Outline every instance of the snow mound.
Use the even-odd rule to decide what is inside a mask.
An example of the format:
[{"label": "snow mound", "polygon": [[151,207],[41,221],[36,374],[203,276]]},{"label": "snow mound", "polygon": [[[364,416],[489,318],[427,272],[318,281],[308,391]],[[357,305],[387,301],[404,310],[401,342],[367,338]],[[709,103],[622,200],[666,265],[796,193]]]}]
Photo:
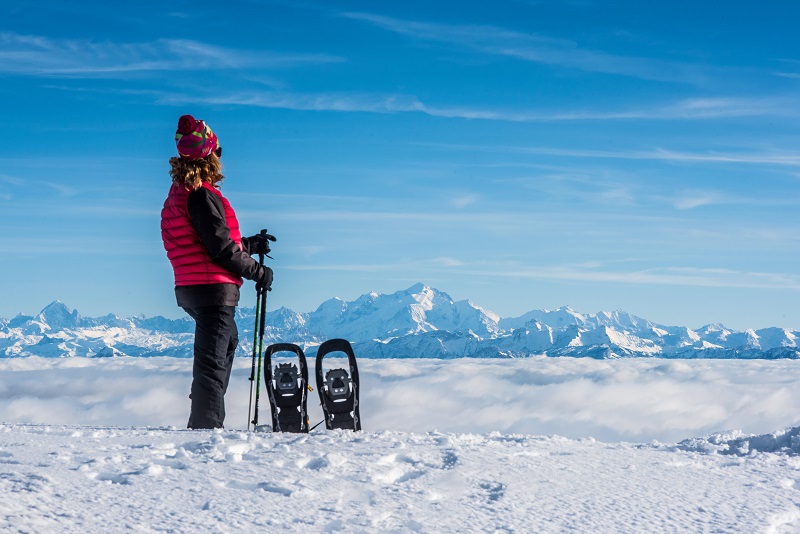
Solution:
[{"label": "snow mound", "polygon": [[760,453],[780,453],[793,456],[800,455],[800,427],[793,427],[766,434],[756,435],[745,435],[740,431],[718,433],[702,438],[692,438],[681,442],[677,447],[682,450],[718,454],[740,456],[748,456]]}]

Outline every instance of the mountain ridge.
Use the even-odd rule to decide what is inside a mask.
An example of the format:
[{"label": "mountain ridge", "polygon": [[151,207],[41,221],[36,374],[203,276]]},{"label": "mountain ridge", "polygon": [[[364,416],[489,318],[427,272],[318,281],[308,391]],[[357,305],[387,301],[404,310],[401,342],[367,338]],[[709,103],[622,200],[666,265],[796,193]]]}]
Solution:
[{"label": "mountain ridge", "polygon": [[[313,312],[297,312],[285,307],[266,312],[265,343],[286,342],[299,344],[311,356],[322,341],[336,337],[349,339],[361,357],[394,358],[522,357],[536,355],[606,358],[633,357],[698,358],[800,358],[800,332],[777,327],[739,332],[714,322],[694,330],[685,326],[661,325],[621,310],[583,314],[566,305],[553,310],[532,310],[518,317],[504,318],[468,300],[456,301],[445,292],[419,282],[407,289],[385,294],[370,291],[349,302],[337,297],[322,302]],[[51,357],[78,356],[192,356],[194,322],[188,317],[173,319],[139,316],[121,318],[113,314],[95,318],[84,317],[56,299],[35,316],[20,314],[10,320],[0,318],[0,357],[38,356]],[[238,308],[236,318],[240,333],[239,355],[249,355],[252,350],[254,308]]]}]

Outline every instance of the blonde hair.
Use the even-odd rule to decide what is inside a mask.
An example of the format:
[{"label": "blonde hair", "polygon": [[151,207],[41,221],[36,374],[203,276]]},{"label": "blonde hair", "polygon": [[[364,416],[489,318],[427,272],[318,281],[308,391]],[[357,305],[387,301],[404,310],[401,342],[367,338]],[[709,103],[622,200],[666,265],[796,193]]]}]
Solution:
[{"label": "blonde hair", "polygon": [[171,167],[170,174],[173,184],[179,186],[183,186],[188,190],[193,190],[201,187],[203,182],[207,182],[214,186],[225,178],[221,172],[222,168],[221,160],[213,153],[206,157],[199,159],[185,159],[178,157],[172,157],[169,161]]}]

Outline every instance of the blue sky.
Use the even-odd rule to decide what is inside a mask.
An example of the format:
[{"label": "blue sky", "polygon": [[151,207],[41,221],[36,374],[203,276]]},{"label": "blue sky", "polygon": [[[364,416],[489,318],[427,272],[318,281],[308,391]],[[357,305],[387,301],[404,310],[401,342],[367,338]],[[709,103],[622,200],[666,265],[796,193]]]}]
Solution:
[{"label": "blue sky", "polygon": [[[172,274],[159,238],[159,212],[169,185],[168,160],[175,152],[173,137],[178,116],[187,112],[208,121],[224,145],[225,194],[231,201],[247,234],[266,227],[279,238],[274,248],[275,283],[269,304],[307,312],[334,295],[348,300],[368,291],[393,292],[421,281],[506,316],[566,305],[584,313],[621,309],[664,324],[695,327],[716,321],[737,329],[779,326],[800,329],[800,37],[795,26],[800,7],[789,2],[711,3],[572,2],[497,0],[490,2],[204,2],[72,3],[22,0],[7,8],[0,24],[0,102],[2,132],[0,180],[0,317],[36,312],[56,298],[87,315],[179,315],[172,289]],[[249,283],[241,305],[255,302]]]}]

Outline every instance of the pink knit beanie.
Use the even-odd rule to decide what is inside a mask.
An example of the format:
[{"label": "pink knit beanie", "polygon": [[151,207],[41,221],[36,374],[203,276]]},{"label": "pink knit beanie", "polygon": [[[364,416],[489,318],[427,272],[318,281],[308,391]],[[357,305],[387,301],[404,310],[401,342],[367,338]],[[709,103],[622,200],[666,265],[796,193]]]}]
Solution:
[{"label": "pink knit beanie", "polygon": [[213,133],[211,129],[204,121],[195,119],[190,115],[184,115],[179,118],[175,139],[178,152],[181,158],[186,159],[197,159],[204,158],[220,148],[217,136]]}]

